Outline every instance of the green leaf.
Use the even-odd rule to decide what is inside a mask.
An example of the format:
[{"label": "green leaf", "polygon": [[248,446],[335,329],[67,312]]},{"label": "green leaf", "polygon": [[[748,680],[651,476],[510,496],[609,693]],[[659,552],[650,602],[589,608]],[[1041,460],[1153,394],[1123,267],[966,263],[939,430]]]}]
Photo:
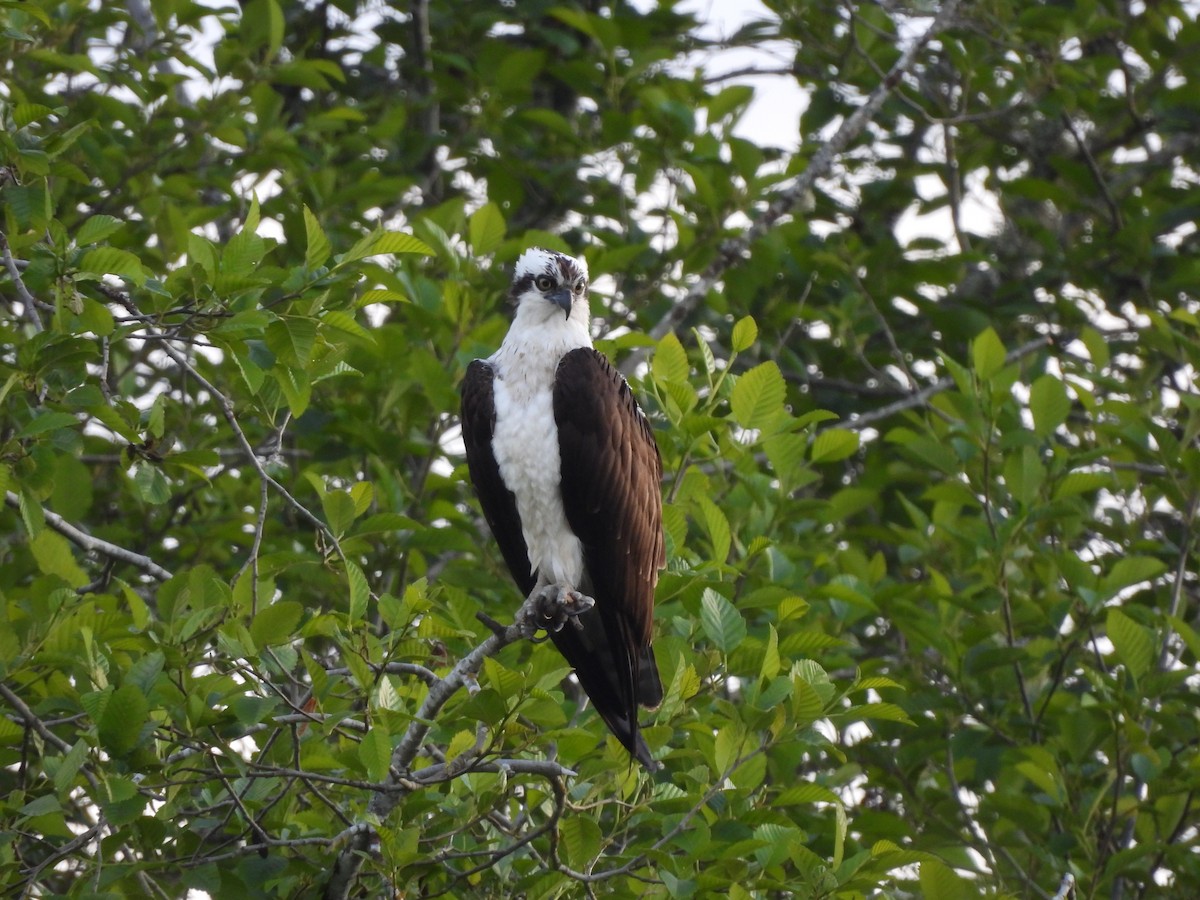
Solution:
[{"label": "green leaf", "polygon": [[359,745],[358,754],[366,770],[369,780],[376,783],[383,782],[387,777],[391,761],[392,747],[389,731],[377,719],[363,737]]},{"label": "green leaf", "polygon": [[847,458],[858,450],[859,444],[859,433],[840,428],[831,427],[823,430],[817,434],[813,441],[810,457],[812,462],[831,462]]},{"label": "green leaf", "polygon": [[740,645],[746,635],[746,624],[740,613],[727,599],[710,588],[704,590],[701,607],[701,625],[710,642],[723,652],[728,653]]},{"label": "green leaf", "polygon": [[98,214],[90,217],[81,225],[75,236],[76,243],[81,247],[102,241],[123,227],[125,223],[121,220],[110,215]]},{"label": "green leaf", "polygon": [[141,735],[141,731],[149,716],[149,705],[143,692],[134,684],[124,684],[111,694],[98,723],[98,735],[103,749],[116,756],[124,755],[136,746]]},{"label": "green leaf", "polygon": [[734,418],[744,429],[759,430],[768,429],[778,421],[785,413],[786,388],[782,374],[774,361],[767,361],[741,375],[734,386],[731,397],[731,406]]},{"label": "green leaf", "polygon": [[994,329],[990,327],[979,334],[972,343],[972,363],[977,376],[984,380],[988,380],[1001,370],[1004,365],[1006,353],[1004,346]]},{"label": "green leaf", "polygon": [[32,103],[17,103],[11,106],[11,112],[14,124],[20,129],[46,118],[54,114],[54,110],[42,104]]},{"label": "green leaf", "polygon": [[53,774],[53,778],[56,794],[63,795],[74,786],[75,778],[83,764],[87,760],[89,752],[89,746],[86,740],[81,737],[62,758]]},{"label": "green leaf", "polygon": [[730,526],[725,514],[706,494],[697,495],[696,500],[700,507],[706,530],[713,548],[712,561],[719,564],[725,563],[729,556],[732,541]]},{"label": "green leaf", "polygon": [[755,320],[749,315],[739,320],[733,327],[731,341],[731,346],[734,353],[740,353],[750,348],[758,338],[758,329]]},{"label": "green leaf", "polygon": [[160,505],[167,502],[171,495],[171,485],[159,466],[149,461],[137,461],[132,470],[132,479],[139,497],[146,502],[155,505]]},{"label": "green leaf", "polygon": [[318,220],[307,205],[303,205],[303,213],[306,235],[306,246],[305,265],[307,269],[314,270],[322,266],[329,257],[332,251],[331,246]]},{"label": "green leaf", "polygon": [[781,667],[781,661],[778,646],[778,635],[774,625],[769,625],[768,641],[760,667],[759,678],[766,683],[777,676]]},{"label": "green leaf", "polygon": [[846,715],[850,718],[876,719],[896,722],[906,724],[913,724],[905,710],[896,704],[888,702],[876,702],[858,705],[852,708]]},{"label": "green leaf", "polygon": [[126,250],[106,246],[89,250],[79,262],[80,271],[103,275],[107,274],[125,277],[139,287],[145,284],[147,273],[138,257]]},{"label": "green leaf", "polygon": [[267,328],[265,334],[266,343],[275,356],[287,364],[304,368],[311,364],[314,345],[316,340],[318,323],[315,319],[296,316],[288,316],[271,323]]},{"label": "green leaf", "polygon": [[383,254],[416,254],[428,256],[433,256],[434,252],[426,243],[408,234],[397,232],[385,232],[372,242],[368,255]]},{"label": "green leaf", "polygon": [[1061,381],[1051,375],[1043,375],[1031,385],[1029,405],[1034,422],[1034,432],[1042,437],[1049,437],[1066,420],[1071,408],[1071,402]]},{"label": "green leaf", "polygon": [[969,883],[937,859],[927,859],[920,862],[919,879],[922,896],[927,900],[963,900],[978,895],[969,890]]},{"label": "green leaf", "polygon": [[588,870],[599,851],[602,838],[601,828],[592,816],[573,815],[562,818],[559,823],[559,841],[568,865],[576,869]]},{"label": "green leaf", "polygon": [[74,558],[68,541],[57,533],[45,528],[30,541],[30,549],[37,563],[39,570],[48,575],[55,575],[63,579],[72,587],[79,587],[89,582],[89,578],[80,567]]},{"label": "green leaf", "polygon": [[42,411],[32,419],[16,433],[15,438],[19,440],[35,436],[63,428],[76,426],[80,423],[73,414],[59,411]]},{"label": "green leaf", "polygon": [[348,615],[350,623],[359,623],[365,621],[370,593],[369,586],[365,575],[360,567],[354,562],[346,559],[346,566],[349,589],[348,610]]},{"label": "green leaf", "polygon": [[1117,654],[1135,681],[1139,681],[1149,672],[1153,662],[1155,650],[1153,639],[1149,630],[1142,626],[1116,607],[1110,607],[1107,612],[1106,625],[1107,634],[1112,642]]},{"label": "green leaf", "polygon": [[374,289],[365,291],[355,302],[356,307],[361,307],[375,303],[392,303],[411,302],[411,298],[406,294],[393,290]]},{"label": "green leaf", "polygon": [[1100,595],[1106,599],[1114,596],[1123,589],[1139,583],[1152,580],[1167,570],[1167,564],[1159,558],[1142,556],[1127,556],[1119,559],[1102,579],[1100,585]]},{"label": "green leaf", "polygon": [[255,616],[250,626],[250,635],[255,644],[259,648],[288,643],[296,636],[296,631],[303,614],[303,607],[299,602],[290,600],[280,600],[260,610]]},{"label": "green leaf", "polygon": [[688,379],[690,370],[686,353],[681,343],[674,333],[669,332],[658,343],[652,361],[652,371],[656,380],[664,383],[669,382],[686,383]]},{"label": "green leaf", "polygon": [[473,213],[469,220],[469,242],[475,254],[481,256],[493,252],[503,241],[506,230],[506,223],[498,206],[494,203],[489,202]]}]

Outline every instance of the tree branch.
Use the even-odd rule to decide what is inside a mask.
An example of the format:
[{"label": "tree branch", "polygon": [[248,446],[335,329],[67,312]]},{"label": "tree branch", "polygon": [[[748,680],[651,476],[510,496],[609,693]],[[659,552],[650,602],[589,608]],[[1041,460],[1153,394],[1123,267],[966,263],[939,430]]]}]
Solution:
[{"label": "tree branch", "polygon": [[[110,558],[133,565],[152,577],[160,581],[169,580],[172,576],[171,572],[160,566],[148,557],[112,543],[85,533],[56,513],[42,508],[42,513],[47,525],[86,551],[100,553]],[[5,491],[5,503],[16,510],[20,508],[20,498],[13,491]]]},{"label": "tree branch", "polygon": [[[773,228],[779,220],[800,206],[818,180],[829,172],[835,160],[864,130],[909,70],[915,65],[922,50],[951,24],[957,13],[960,0],[945,0],[941,5],[931,24],[902,54],[861,106],[845,119],[835,133],[818,148],[806,168],[789,187],[779,192],[760,218],[742,234],[723,243],[716,256],[688,292],[648,334],[657,341],[681,324],[704,300],[708,293],[730,268],[748,255],[751,246]],[[636,370],[646,357],[647,347],[634,349],[620,369],[627,375]]]},{"label": "tree branch", "polygon": [[[859,431],[901,412],[923,406],[934,396],[954,386],[954,380],[947,376],[901,399],[860,416],[837,426],[854,431]],[[1005,358],[1005,365],[1010,364],[1038,351],[1053,345],[1053,339],[1047,336],[1041,336],[1009,352]]]},{"label": "tree branch", "polygon": [[[459,661],[447,675],[432,682],[427,695],[412,722],[392,753],[389,777],[368,803],[368,814],[373,820],[382,821],[395,807],[401,796],[424,779],[439,780],[436,775],[444,771],[445,765],[440,763],[410,774],[409,769],[438,713],[456,692],[472,680],[486,659],[519,640],[532,638],[538,632],[536,590],[525,599],[512,624],[497,629]],[[323,895],[326,900],[344,900],[349,896],[374,833],[373,829],[365,829],[354,834],[335,862]],[[555,763],[518,762],[514,760],[472,764],[472,770],[497,771],[507,762],[509,771],[523,771],[555,777],[573,773]]]}]

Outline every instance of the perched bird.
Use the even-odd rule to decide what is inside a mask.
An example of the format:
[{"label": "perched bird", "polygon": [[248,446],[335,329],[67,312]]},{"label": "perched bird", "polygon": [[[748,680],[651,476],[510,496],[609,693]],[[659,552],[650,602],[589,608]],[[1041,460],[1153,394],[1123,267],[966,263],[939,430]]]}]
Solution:
[{"label": "perched bird", "polygon": [[639,730],[638,705],[654,708],[662,701],[662,687],[651,645],[654,593],[659,571],[665,564],[660,485],[661,463],[652,430],[622,375],[593,347],[589,333],[588,270],[584,260],[534,247],[518,258],[510,293],[517,313],[499,349],[488,358],[470,363],[462,387],[462,427],[470,476],[486,518],[518,587],[528,596],[538,589],[539,617],[603,720],[628,751],[650,770],[658,769]]}]

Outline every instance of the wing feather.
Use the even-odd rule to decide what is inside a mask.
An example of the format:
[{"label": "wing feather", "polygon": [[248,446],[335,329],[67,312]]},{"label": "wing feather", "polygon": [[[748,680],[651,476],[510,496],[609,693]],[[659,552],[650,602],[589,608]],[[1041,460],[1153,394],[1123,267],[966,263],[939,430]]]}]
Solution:
[{"label": "wing feather", "polygon": [[493,392],[494,372],[490,364],[482,360],[474,360],[468,367],[461,389],[461,416],[463,437],[470,476],[486,520],[500,548],[507,565],[523,594],[527,596],[533,589],[536,577],[531,568],[515,498],[502,479],[492,446],[496,418]]},{"label": "wing feather", "polygon": [[[637,732],[637,705],[655,706],[661,701],[662,690],[651,648],[654,593],[658,571],[665,563],[660,485],[662,466],[652,430],[623,377],[593,348],[581,348],[565,354],[556,371],[554,406],[562,464],[562,495],[568,523],[583,545],[585,566],[604,635],[605,653],[596,654],[597,636],[561,633],[555,637],[560,649],[574,666],[598,711],[631,751],[642,758],[645,746]],[[586,675],[581,669],[600,669]],[[602,696],[595,695],[589,681]]]}]

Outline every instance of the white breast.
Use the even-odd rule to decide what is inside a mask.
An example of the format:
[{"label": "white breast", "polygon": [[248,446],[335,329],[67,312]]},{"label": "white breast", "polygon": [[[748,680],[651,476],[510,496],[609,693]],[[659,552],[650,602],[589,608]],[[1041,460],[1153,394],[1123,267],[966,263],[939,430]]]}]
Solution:
[{"label": "white breast", "polygon": [[547,343],[544,333],[531,341],[516,339],[511,331],[501,348],[489,360],[495,372],[493,387],[496,417],[492,446],[501,476],[514,495],[529,556],[531,572],[538,571],[541,583],[565,583],[577,588],[583,575],[582,545],[568,526],[561,496],[561,465],[557,427],[553,416],[553,380],[559,359],[576,346],[591,346],[585,333],[581,344],[578,335],[556,336]]}]

